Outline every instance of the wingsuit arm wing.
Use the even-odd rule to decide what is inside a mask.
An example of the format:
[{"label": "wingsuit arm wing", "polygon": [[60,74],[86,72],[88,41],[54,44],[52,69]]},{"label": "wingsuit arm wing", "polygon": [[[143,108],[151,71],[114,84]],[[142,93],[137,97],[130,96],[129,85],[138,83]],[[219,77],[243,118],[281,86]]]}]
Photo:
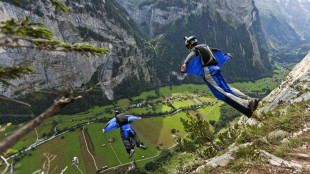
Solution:
[{"label": "wingsuit arm wing", "polygon": [[114,118],[110,120],[106,125],[104,129],[105,129],[105,132],[103,133],[106,133],[110,131],[118,128],[118,124],[116,122],[116,118]]},{"label": "wingsuit arm wing", "polygon": [[220,67],[226,62],[230,59],[232,58],[226,54],[227,53],[220,51],[216,51],[218,52],[213,52],[214,55],[218,63],[219,68]]},{"label": "wingsuit arm wing", "polygon": [[131,115],[126,115],[128,119],[129,122],[132,122],[134,120],[141,120],[141,118]]},{"label": "wingsuit arm wing", "polygon": [[204,77],[204,73],[203,68],[201,61],[200,55],[199,55],[195,57],[187,64],[187,66],[185,72],[185,73],[198,75],[199,76]]}]

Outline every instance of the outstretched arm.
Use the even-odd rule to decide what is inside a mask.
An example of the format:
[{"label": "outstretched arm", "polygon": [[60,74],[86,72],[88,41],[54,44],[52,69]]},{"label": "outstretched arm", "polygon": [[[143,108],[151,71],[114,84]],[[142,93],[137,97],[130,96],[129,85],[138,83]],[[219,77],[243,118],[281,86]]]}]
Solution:
[{"label": "outstretched arm", "polygon": [[118,128],[118,124],[116,122],[116,118],[114,118],[108,122],[105,127],[102,131],[104,133],[106,133],[114,129]]},{"label": "outstretched arm", "polygon": [[184,63],[181,68],[181,72],[183,72],[183,74],[186,70],[187,65],[196,55],[195,51],[191,51],[187,57],[186,58],[184,62]]},{"label": "outstretched arm", "polygon": [[134,120],[141,120],[142,118],[141,117],[137,117],[132,115],[126,115],[128,119],[128,122],[132,122]]},{"label": "outstretched arm", "polygon": [[211,51],[213,52],[217,52],[222,51],[220,49],[216,48],[211,48],[210,46]]}]

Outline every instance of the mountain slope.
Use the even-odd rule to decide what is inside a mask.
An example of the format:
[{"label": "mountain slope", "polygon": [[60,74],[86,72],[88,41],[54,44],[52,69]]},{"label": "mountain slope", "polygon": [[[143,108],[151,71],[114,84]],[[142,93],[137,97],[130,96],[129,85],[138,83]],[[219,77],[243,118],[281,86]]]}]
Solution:
[{"label": "mountain slope", "polygon": [[310,6],[310,0],[256,0],[255,4],[259,10],[259,14],[262,22],[262,26],[267,39],[268,46],[274,49],[278,49],[278,47],[284,46],[290,44],[310,39],[310,18],[309,14]]}]

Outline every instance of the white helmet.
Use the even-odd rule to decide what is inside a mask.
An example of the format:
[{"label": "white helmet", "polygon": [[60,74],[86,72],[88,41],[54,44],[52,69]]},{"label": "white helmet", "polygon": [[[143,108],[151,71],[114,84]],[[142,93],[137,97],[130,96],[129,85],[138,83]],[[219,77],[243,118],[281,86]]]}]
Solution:
[{"label": "white helmet", "polygon": [[196,36],[188,36],[190,37],[184,36],[185,42],[185,46],[188,48],[190,44],[194,46],[197,45],[197,40]]}]

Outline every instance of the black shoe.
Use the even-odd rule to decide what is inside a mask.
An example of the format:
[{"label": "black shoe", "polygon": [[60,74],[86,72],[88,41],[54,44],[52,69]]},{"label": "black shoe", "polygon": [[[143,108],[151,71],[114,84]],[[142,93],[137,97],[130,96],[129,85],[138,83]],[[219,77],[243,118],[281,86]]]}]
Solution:
[{"label": "black shoe", "polygon": [[260,99],[258,98],[254,98],[254,103],[253,110],[254,108],[253,112],[257,109],[258,105],[258,104],[260,101]]},{"label": "black shoe", "polygon": [[254,98],[253,100],[252,98],[249,104],[249,108],[251,111],[252,112],[253,112],[257,109],[259,101],[261,100]]},{"label": "black shoe", "polygon": [[144,150],[148,149],[146,148],[148,147],[141,144],[139,147]]},{"label": "black shoe", "polygon": [[135,151],[132,149],[131,148],[129,155],[128,159],[129,158],[130,159],[133,155]]}]

